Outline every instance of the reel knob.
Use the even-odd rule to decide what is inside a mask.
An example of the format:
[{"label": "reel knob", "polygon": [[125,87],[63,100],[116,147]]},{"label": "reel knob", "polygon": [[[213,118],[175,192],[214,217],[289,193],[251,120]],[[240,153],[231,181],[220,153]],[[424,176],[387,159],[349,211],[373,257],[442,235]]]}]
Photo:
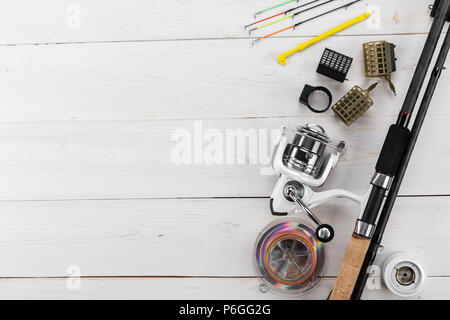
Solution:
[{"label": "reel knob", "polygon": [[319,241],[324,242],[322,243],[327,243],[332,241],[335,233],[334,230],[331,225],[325,224],[321,224],[316,230],[316,235]]}]

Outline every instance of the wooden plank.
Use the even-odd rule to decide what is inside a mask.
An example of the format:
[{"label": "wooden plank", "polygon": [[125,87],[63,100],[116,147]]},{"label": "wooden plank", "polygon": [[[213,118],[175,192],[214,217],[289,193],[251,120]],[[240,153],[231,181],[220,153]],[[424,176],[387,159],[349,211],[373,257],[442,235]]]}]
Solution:
[{"label": "wooden plank", "polygon": [[[120,0],[43,0],[39,1],[27,0],[22,1],[4,0],[0,6],[1,15],[0,28],[3,32],[0,37],[0,44],[40,43],[147,40],[247,37],[242,27],[253,21],[252,14],[259,10],[273,5],[273,1],[268,0],[234,1],[229,0],[215,1],[202,0],[192,1]],[[414,33],[427,31],[431,20],[429,16],[428,3],[411,5],[411,0],[398,0],[396,1],[364,1],[349,10],[333,13],[327,17],[304,25],[297,30],[285,35],[294,36],[317,34],[323,31],[324,21],[347,20],[362,13],[370,6],[378,5],[380,15],[369,28],[365,23],[344,32],[347,34]],[[336,2],[302,15],[299,21],[349,2],[345,0],[340,0]]]},{"label": "wooden plank", "polygon": [[[0,254],[2,258],[0,277],[66,277],[68,266],[79,266],[81,276],[254,276],[252,257],[254,242],[265,226],[275,220],[270,214],[267,199],[213,199],[207,200],[145,200],[101,201],[26,201],[17,202],[0,201]],[[450,197],[428,197],[424,198],[400,198],[396,206],[383,243],[385,247],[377,263],[383,262],[383,257],[393,252],[413,250],[415,254],[422,258],[430,276],[448,276],[450,268],[450,247],[441,245],[448,241],[450,218],[447,211],[450,201]],[[328,245],[328,276],[337,276],[357,214],[355,208],[346,201],[340,200],[316,209],[317,215],[336,229],[336,239]]]},{"label": "wooden plank", "polygon": [[[367,113],[365,118],[350,128],[366,128],[375,124],[368,121],[374,117],[381,117],[387,124],[395,120],[408,88],[425,39],[425,35],[381,37],[397,44],[398,71],[393,74],[393,81],[397,87],[399,95],[394,97],[384,79],[366,79],[364,73],[361,44],[368,41],[379,40],[381,36],[345,37],[333,37],[289,58],[288,67],[283,67],[276,62],[276,55],[308,39],[274,39],[251,49],[248,40],[176,41],[140,43],[113,43],[37,46],[15,46],[1,47],[0,84],[2,88],[0,122],[65,121],[105,121],[183,119],[261,118],[272,117],[313,117],[317,119],[333,117],[332,111],[320,116],[314,115],[305,107],[297,103],[304,84],[325,85],[333,92],[335,102],[356,84],[365,88],[375,81],[380,81],[380,85],[372,94],[375,104]],[[346,83],[342,84],[315,73],[324,47],[328,47],[353,57],[354,61]],[[450,114],[445,105],[436,102],[444,101],[450,88],[450,78],[443,76],[429,112],[434,115]]]},{"label": "wooden plank", "polygon": [[[0,135],[2,139],[2,156],[0,160],[0,199],[7,200],[100,199],[191,197],[269,197],[274,187],[277,177],[262,169],[270,163],[271,146],[277,140],[270,135],[284,124],[293,127],[309,123],[318,123],[326,128],[330,136],[347,142],[348,150],[323,189],[344,188],[360,193],[367,189],[391,118],[369,117],[348,129],[334,117],[319,118],[309,116],[301,118],[287,118],[203,121],[199,140],[194,136],[195,122],[183,121],[64,122],[9,123],[0,125]],[[401,191],[401,195],[425,195],[450,194],[450,170],[446,170],[450,155],[447,139],[450,134],[450,115],[432,115],[427,122]],[[211,159],[203,156],[211,145],[205,133],[216,133],[218,129],[217,147],[223,154],[219,153]],[[200,150],[200,161],[196,162],[196,155]],[[242,133],[240,138],[235,138],[239,129]],[[244,147],[238,148],[238,140]],[[180,159],[179,153],[186,155]]]},{"label": "wooden plank", "polygon": [[[212,299],[223,300],[278,300],[287,298],[277,294],[267,293],[261,293],[258,288],[259,284],[258,279],[241,279],[231,278],[227,279],[195,278],[188,279],[184,278],[138,278],[126,279],[81,279],[79,290],[68,290],[68,285],[73,288],[76,280],[70,279],[0,279],[0,299],[110,299],[179,299],[208,300]],[[450,298],[450,278],[428,278],[428,284],[420,294],[409,299],[414,300],[442,300]],[[312,293],[294,299],[305,300],[325,300],[332,288],[333,279],[325,279]],[[381,283],[379,289],[366,290],[363,297],[364,300],[400,300],[401,298],[389,292]]]},{"label": "wooden plank", "polygon": [[[275,64],[277,54],[328,28],[321,19],[282,37],[267,41],[252,49],[241,26],[249,21],[250,13],[272,2],[268,0],[224,1],[70,0],[4,0],[0,5],[0,83],[2,90],[0,129],[2,152],[0,159],[0,253],[2,257],[0,277],[44,277],[40,279],[0,279],[0,298],[181,298],[262,299],[281,298],[270,295],[261,296],[251,263],[253,244],[260,230],[271,221],[266,199],[145,199],[150,198],[208,197],[264,197],[270,195],[276,177],[261,174],[262,156],[254,162],[250,155],[244,155],[244,163],[220,164],[175,165],[170,159],[175,143],[171,139],[178,128],[192,130],[193,120],[202,119],[204,128],[225,131],[229,129],[273,129],[281,126],[317,122],[327,127],[331,136],[347,140],[350,148],[326,187],[342,187],[361,192],[366,187],[388,125],[395,117],[407,88],[431,20],[426,5],[413,5],[407,0],[382,2],[381,30],[360,24],[316,47],[290,59],[288,69]],[[449,296],[449,251],[441,244],[448,242],[448,197],[400,198],[387,233],[381,258],[392,251],[413,249],[422,257],[432,278],[424,294],[416,298],[435,299]],[[375,106],[352,128],[347,129],[330,114],[315,116],[298,106],[297,100],[304,83],[327,85],[339,97],[355,84],[369,85],[363,74],[360,43],[381,38],[397,43],[398,68],[393,80],[401,93],[394,99],[385,84],[374,93]],[[447,143],[449,115],[444,103],[435,103],[401,194],[450,194]],[[336,227],[336,239],[329,247],[329,276],[336,276],[357,213],[355,208],[342,200],[317,210],[321,218]],[[348,82],[342,86],[313,73],[325,45],[356,58]],[[67,291],[66,279],[42,279],[68,276],[70,266],[79,266],[82,276],[101,278],[83,278],[81,291]],[[324,299],[331,290],[334,280],[329,279],[309,298]],[[444,76],[434,101],[445,101],[450,83]],[[372,3],[365,0],[359,9],[333,14],[328,21],[353,17],[355,12]],[[395,298],[383,289],[367,294],[374,298]],[[114,199],[118,200],[76,201],[69,199]],[[41,43],[65,43],[61,45],[26,45]],[[154,278],[186,275],[193,278]],[[194,278],[205,277],[246,277],[244,278]],[[76,26],[78,12],[81,25]]]}]

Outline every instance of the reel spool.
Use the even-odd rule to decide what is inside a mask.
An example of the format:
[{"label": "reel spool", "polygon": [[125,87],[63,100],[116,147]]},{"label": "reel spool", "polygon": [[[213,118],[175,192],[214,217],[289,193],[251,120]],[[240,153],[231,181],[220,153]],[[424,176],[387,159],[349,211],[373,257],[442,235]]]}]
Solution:
[{"label": "reel spool", "polygon": [[426,271],[423,265],[417,258],[401,253],[394,253],[387,258],[383,265],[382,272],[383,279],[388,289],[393,293],[401,297],[411,297],[420,293],[425,285],[427,277]]},{"label": "reel spool", "polygon": [[260,233],[255,246],[254,265],[261,281],[261,290],[264,292],[268,290],[281,294],[292,295],[298,295],[305,294],[318,285],[325,270],[325,249],[323,243],[317,240],[315,236],[315,231],[306,225],[300,219],[285,219],[273,223],[267,227]]},{"label": "reel spool", "polygon": [[346,143],[341,142],[337,145],[333,145],[332,142],[322,127],[317,125],[309,124],[302,127],[298,127],[294,135],[292,143],[288,144],[283,155],[283,164],[288,167],[304,173],[314,178],[318,178],[326,158],[325,149],[330,148],[343,152]]}]

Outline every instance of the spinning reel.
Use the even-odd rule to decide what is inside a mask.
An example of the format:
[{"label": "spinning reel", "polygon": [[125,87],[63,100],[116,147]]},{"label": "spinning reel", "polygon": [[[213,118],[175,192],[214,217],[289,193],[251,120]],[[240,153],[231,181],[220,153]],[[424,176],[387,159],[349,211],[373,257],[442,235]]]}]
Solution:
[{"label": "spinning reel", "polygon": [[284,128],[274,153],[273,168],[280,176],[273,192],[270,202],[270,208],[273,215],[278,216],[285,216],[294,212],[297,208],[301,208],[317,227],[316,236],[320,242],[330,242],[334,236],[334,229],[329,225],[323,224],[311,210],[316,207],[334,198],[347,198],[361,204],[364,198],[344,190],[334,190],[323,192],[315,192],[311,189],[323,186],[332,170],[337,164],[346,147],[344,141],[333,142],[327,135],[324,129],[317,125],[310,124],[297,128],[293,134],[292,142],[288,144],[288,131]]},{"label": "spinning reel", "polygon": [[323,223],[312,210],[316,207],[335,198],[347,198],[356,202],[362,207],[365,202],[366,196],[357,195],[344,190],[333,190],[322,192],[317,192],[312,189],[323,186],[345,150],[345,141],[332,141],[328,136],[323,128],[314,124],[309,124],[292,130],[283,129],[273,154],[272,164],[279,177],[270,200],[270,210],[274,216],[287,216],[295,213],[300,210],[304,212],[309,219],[314,225],[313,229],[299,218],[286,218],[276,221],[266,228],[258,237],[255,251],[255,266],[263,281],[263,285],[279,292],[301,294],[307,292],[318,283],[325,268],[325,252],[324,243],[331,242],[335,234],[332,226]]}]

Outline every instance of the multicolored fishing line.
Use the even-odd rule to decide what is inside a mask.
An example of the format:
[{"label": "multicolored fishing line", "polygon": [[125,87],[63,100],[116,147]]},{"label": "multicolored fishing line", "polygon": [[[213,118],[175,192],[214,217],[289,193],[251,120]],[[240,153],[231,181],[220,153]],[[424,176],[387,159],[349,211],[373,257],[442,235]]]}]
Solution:
[{"label": "multicolored fishing line", "polygon": [[315,236],[315,231],[311,228],[305,225],[299,219],[292,219],[288,220],[281,220],[267,227],[260,235],[257,242],[255,254],[255,264],[257,271],[262,277],[263,284],[281,293],[288,293],[299,294],[307,292],[318,283],[324,269],[325,259],[325,252],[324,245]]}]

